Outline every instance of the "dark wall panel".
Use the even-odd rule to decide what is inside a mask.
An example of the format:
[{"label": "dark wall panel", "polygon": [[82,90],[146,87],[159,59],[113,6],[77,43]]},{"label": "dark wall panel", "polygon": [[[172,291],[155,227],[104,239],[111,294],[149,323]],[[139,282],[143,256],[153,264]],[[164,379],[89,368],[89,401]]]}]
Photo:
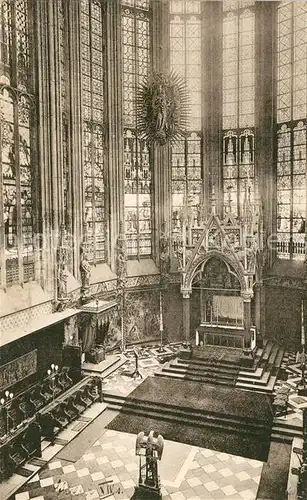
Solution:
[{"label": "dark wall panel", "polygon": [[1,355],[0,366],[1,366],[33,350],[37,349],[37,372],[29,377],[16,384],[9,389],[15,393],[18,392],[45,375],[52,362],[61,366],[62,362],[62,344],[64,340],[63,327],[63,323],[61,323],[26,336],[1,348]]},{"label": "dark wall panel", "polygon": [[301,306],[302,294],[299,290],[273,287],[267,287],[265,293],[265,305],[266,309],[265,313],[266,325],[266,335],[270,338],[274,338],[285,346],[291,347],[295,349],[299,348],[301,336]]},{"label": "dark wall panel", "polygon": [[173,285],[169,285],[168,291],[164,294],[166,299],[164,310],[164,323],[167,337],[170,342],[183,341],[182,311],[182,296],[180,292],[180,286],[175,284]]}]

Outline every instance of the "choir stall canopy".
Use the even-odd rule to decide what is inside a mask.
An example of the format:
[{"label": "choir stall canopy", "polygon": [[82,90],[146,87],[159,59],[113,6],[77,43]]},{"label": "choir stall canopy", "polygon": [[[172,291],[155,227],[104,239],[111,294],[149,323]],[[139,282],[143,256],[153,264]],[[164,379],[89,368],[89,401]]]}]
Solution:
[{"label": "choir stall canopy", "polygon": [[81,336],[82,348],[86,361],[93,363],[98,363],[104,359],[105,352],[109,344],[109,337],[114,328],[111,326],[116,323],[117,313],[117,306],[118,304],[116,299],[106,300],[96,299],[81,307],[82,315],[80,332]]}]

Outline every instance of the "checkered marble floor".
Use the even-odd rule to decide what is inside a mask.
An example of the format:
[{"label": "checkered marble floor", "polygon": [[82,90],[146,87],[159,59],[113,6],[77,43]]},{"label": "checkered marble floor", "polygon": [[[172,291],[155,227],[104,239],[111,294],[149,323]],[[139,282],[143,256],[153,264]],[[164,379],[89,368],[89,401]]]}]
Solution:
[{"label": "checkered marble floor", "polygon": [[158,360],[163,356],[174,356],[181,344],[173,344],[163,347],[163,353],[161,353],[158,346],[152,346],[139,349],[138,369],[142,377],[132,378],[131,375],[135,369],[135,359],[134,350],[132,349],[125,351],[125,356],[128,358],[126,363],[120,367],[107,377],[103,379],[103,391],[107,393],[110,392],[114,395],[126,396],[132,392],[146,377],[154,375],[155,372],[161,369],[163,365]]},{"label": "checkered marble floor", "polygon": [[[50,500],[57,499],[90,500],[98,498],[118,499],[127,500],[132,497],[138,476],[138,459],[135,455],[135,435],[109,430],[103,430],[100,437],[94,444],[78,461],[74,463],[54,458],[26,484],[18,492],[15,496],[15,500]],[[165,441],[164,452],[159,467],[163,496],[163,500],[220,500],[224,499],[237,500],[255,500],[260,479],[263,464],[261,462],[197,447],[173,442]]]},{"label": "checkered marble floor", "polygon": [[286,373],[288,377],[286,381],[277,379],[274,389],[274,393],[280,387],[285,386],[290,389],[288,403],[287,414],[283,417],[278,418],[274,420],[290,421],[293,424],[298,424],[301,428],[302,424],[302,409],[307,407],[307,397],[297,395],[297,386],[301,380],[302,374],[300,363],[296,363],[296,354],[293,352],[287,352],[284,356],[281,367]]}]

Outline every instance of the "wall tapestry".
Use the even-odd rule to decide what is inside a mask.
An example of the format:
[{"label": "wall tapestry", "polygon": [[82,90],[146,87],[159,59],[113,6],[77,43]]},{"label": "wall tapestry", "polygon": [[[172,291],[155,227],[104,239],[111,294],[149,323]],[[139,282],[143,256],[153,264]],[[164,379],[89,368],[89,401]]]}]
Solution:
[{"label": "wall tapestry", "polygon": [[159,295],[154,291],[144,291],[140,292],[131,292],[126,294],[126,310],[125,321],[126,341],[130,342],[134,342],[149,338],[159,338]]},{"label": "wall tapestry", "polygon": [[33,374],[37,371],[37,350],[33,350],[18,358],[0,367],[0,392],[10,387]]}]

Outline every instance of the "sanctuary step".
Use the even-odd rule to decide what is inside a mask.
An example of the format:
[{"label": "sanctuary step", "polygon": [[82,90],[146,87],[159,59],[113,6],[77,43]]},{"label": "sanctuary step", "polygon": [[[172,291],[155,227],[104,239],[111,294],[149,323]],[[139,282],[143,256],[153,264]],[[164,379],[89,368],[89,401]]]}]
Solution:
[{"label": "sanctuary step", "polygon": [[267,341],[262,349],[258,348],[255,353],[255,360],[253,368],[246,368],[242,369],[240,366],[240,354],[239,350],[231,349],[227,350],[231,352],[227,355],[224,348],[208,346],[201,351],[197,350],[197,356],[194,350],[192,359],[180,359],[172,360],[164,365],[160,371],[156,372],[156,377],[169,377],[220,385],[235,386],[239,388],[246,389],[262,393],[271,394],[273,391],[277,376],[278,370],[281,364],[284,353],[284,349],[270,341]]},{"label": "sanctuary step", "polygon": [[268,394],[272,394],[277,378],[278,371],[281,365],[285,350],[277,344],[271,341],[267,341],[264,346],[260,355],[256,353],[256,363],[254,372],[245,369],[240,371],[237,379],[236,386],[241,388]]},{"label": "sanctuary step", "polygon": [[214,363],[221,363],[225,365],[230,366],[228,365],[236,366],[240,363],[241,349],[228,348],[224,347],[217,347],[208,345],[204,348],[196,347],[193,348],[193,361],[208,361]]},{"label": "sanctuary step", "polygon": [[180,375],[183,379],[226,385],[234,385],[238,372],[238,368],[224,366],[222,371],[221,367],[205,362],[200,362],[191,363],[186,360],[180,360],[171,361],[171,362],[159,372],[156,372],[156,376],[171,376],[171,377]]},{"label": "sanctuary step", "polygon": [[301,422],[294,423],[290,420],[283,420],[280,418],[276,418],[273,423],[271,439],[274,441],[279,442],[291,443],[294,438],[303,438],[303,433],[302,426]]},{"label": "sanctuary step", "polygon": [[238,389],[207,384],[195,381],[149,377],[126,398],[116,395],[104,394],[103,398],[110,409],[120,411],[120,415],[125,415],[133,421],[132,416],[152,421],[160,421],[169,423],[175,426],[186,426],[190,428],[199,428],[202,435],[223,434],[240,436],[250,436],[252,440],[256,440],[268,444],[271,433],[273,416],[271,408],[270,398],[264,395],[252,395],[247,392]]}]

